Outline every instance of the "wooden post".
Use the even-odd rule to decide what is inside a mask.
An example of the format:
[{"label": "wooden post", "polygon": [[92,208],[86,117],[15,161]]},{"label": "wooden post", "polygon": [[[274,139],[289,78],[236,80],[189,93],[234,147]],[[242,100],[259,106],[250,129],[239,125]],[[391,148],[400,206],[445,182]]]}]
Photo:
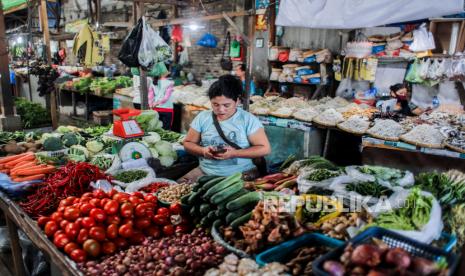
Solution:
[{"label": "wooden post", "polygon": [[[174,42],[173,45],[173,64],[177,64],[178,62],[178,54],[179,54],[177,49],[178,49],[179,42]],[[173,7],[173,18],[178,18],[179,14],[178,8],[175,4]]]},{"label": "wooden post", "polygon": [[13,257],[13,263],[14,267],[15,275],[21,276],[25,275],[24,264],[22,256],[22,250],[19,241],[18,228],[15,223],[11,220],[5,212],[4,213],[5,219],[7,224],[8,234],[9,232],[10,244],[11,248]]},{"label": "wooden post", "polygon": [[249,26],[248,33],[249,41],[251,41],[247,48],[247,54],[246,69],[247,67],[246,75],[246,79],[244,103],[243,104],[245,110],[248,111],[249,109],[250,94],[251,82],[253,79],[253,55],[255,44],[253,43],[255,34],[255,17],[256,16],[252,15],[248,17],[248,28]]},{"label": "wooden post", "polygon": [[9,64],[6,35],[5,30],[5,23],[2,4],[0,0],[0,74],[1,82],[0,91],[2,115],[5,116],[9,116],[14,115],[14,105],[13,98],[11,90],[10,81],[10,76],[8,64]]},{"label": "wooden post", "polygon": [[270,2],[269,9],[269,33],[269,42],[274,46],[276,42],[276,27],[275,23],[276,17],[276,3],[274,2],[271,4]]},{"label": "wooden post", "polygon": [[[141,110],[145,110],[149,108],[148,103],[148,97],[147,76],[147,72],[141,67],[139,68],[140,74],[140,94],[141,106]],[[134,25],[138,24],[137,23],[138,18],[144,15],[144,3],[142,2],[134,2],[133,5],[133,13]]]},{"label": "wooden post", "polygon": [[[47,61],[50,66],[52,65],[52,59],[50,45],[50,36],[48,23],[47,6],[46,0],[41,0],[40,11],[41,24],[43,32],[43,37],[46,48],[46,53]],[[55,90],[52,90],[50,97],[50,104],[51,114],[52,126],[55,130],[58,126],[57,110]]]}]

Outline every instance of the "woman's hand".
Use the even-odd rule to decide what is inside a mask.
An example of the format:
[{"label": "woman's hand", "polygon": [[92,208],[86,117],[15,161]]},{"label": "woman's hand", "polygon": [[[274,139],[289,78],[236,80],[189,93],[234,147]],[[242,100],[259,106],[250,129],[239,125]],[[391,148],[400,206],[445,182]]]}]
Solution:
[{"label": "woman's hand", "polygon": [[224,148],[226,151],[222,153],[218,153],[214,155],[214,158],[220,160],[225,160],[229,159],[236,158],[236,154],[235,156],[237,150],[231,147],[226,147]]},{"label": "woman's hand", "polygon": [[208,147],[203,147],[202,149],[203,157],[209,159],[216,159],[216,156],[214,154],[214,148],[211,146],[206,146]]}]

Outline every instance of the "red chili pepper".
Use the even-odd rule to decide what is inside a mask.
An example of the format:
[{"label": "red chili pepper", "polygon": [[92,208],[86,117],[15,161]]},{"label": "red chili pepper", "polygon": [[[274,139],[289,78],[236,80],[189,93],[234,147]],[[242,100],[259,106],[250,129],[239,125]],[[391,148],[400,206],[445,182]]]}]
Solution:
[{"label": "red chili pepper", "polygon": [[159,189],[170,185],[169,183],[163,182],[154,182],[145,187],[140,190],[147,193],[156,193]]}]

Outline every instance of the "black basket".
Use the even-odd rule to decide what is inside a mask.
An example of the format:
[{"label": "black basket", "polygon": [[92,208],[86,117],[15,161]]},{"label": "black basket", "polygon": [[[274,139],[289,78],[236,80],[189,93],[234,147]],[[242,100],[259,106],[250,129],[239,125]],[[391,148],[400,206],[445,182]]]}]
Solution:
[{"label": "black basket", "polygon": [[347,243],[324,255],[317,259],[313,264],[313,273],[316,275],[330,275],[323,268],[325,261],[331,260],[335,260],[339,261],[339,257],[343,254],[344,250],[348,243],[350,243],[354,246],[371,242],[372,238],[377,238],[387,244],[391,248],[400,247],[414,256],[421,257],[434,261],[444,260],[448,263],[449,275],[452,275],[457,265],[457,259],[456,255],[447,252],[441,249],[433,247],[427,244],[422,243],[383,228],[375,227],[371,227],[355,237]]}]

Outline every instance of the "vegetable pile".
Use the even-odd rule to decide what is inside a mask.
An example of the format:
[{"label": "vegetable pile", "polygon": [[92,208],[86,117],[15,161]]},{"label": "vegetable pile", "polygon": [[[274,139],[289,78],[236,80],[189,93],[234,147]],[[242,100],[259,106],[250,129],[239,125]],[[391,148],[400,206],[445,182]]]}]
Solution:
[{"label": "vegetable pile", "polygon": [[191,185],[187,184],[175,184],[173,185],[169,185],[160,189],[157,195],[159,197],[160,201],[162,201],[170,203],[179,202],[183,196],[187,195],[191,192],[192,188]]},{"label": "vegetable pile", "polygon": [[100,262],[87,262],[81,268],[85,275],[155,275],[159,276],[168,275],[202,275],[208,269],[220,264],[226,252],[223,247],[215,243],[203,229],[198,228],[192,231],[192,233],[173,236],[169,236],[158,239],[150,237],[140,245],[133,246],[112,256],[106,258]]},{"label": "vegetable pile", "polygon": [[321,246],[310,246],[304,247],[299,248],[293,252],[288,258],[288,260],[285,264],[291,274],[296,276],[301,275],[314,275],[312,265],[314,260],[330,251],[329,247]]},{"label": "vegetable pile", "polygon": [[411,255],[410,253],[401,248],[389,248],[386,244],[379,240],[374,240],[373,243],[362,244],[354,247],[350,244],[344,249],[344,253],[340,256],[339,260],[328,260],[323,265],[324,270],[330,275],[334,276],[351,275],[447,275],[447,269],[443,268],[444,264],[436,263],[428,259]]},{"label": "vegetable pile", "polygon": [[285,266],[276,262],[270,263],[260,268],[258,264],[254,260],[247,258],[243,258],[239,259],[236,255],[232,254],[228,254],[224,259],[223,263],[216,268],[213,268],[207,271],[204,276],[232,275],[267,275],[282,276],[287,275]]},{"label": "vegetable pile", "polygon": [[346,189],[348,191],[352,191],[357,193],[363,196],[372,196],[378,198],[382,196],[388,196],[392,195],[393,191],[390,189],[381,185],[377,182],[373,182],[369,182],[351,183],[347,184]]},{"label": "vegetable pile", "polygon": [[277,174],[268,175],[250,182],[246,182],[244,185],[247,189],[271,191],[272,190],[276,191],[280,191],[284,189],[288,189],[296,187],[296,176],[283,173],[275,173]]},{"label": "vegetable pile", "polygon": [[168,208],[157,208],[157,198],[150,194],[144,196],[140,193],[129,194],[116,192],[116,190],[106,193],[100,189],[88,192],[79,197],[70,196],[60,201],[57,209],[50,217],[42,216],[38,218],[38,224],[59,249],[61,249],[76,262],[82,262],[89,258],[96,258],[103,255],[111,255],[131,244],[141,244],[147,236],[155,238],[172,235],[176,232],[182,233],[189,229],[187,220],[181,217],[181,207],[173,205]]},{"label": "vegetable pile", "polygon": [[47,175],[52,173],[56,171],[56,167],[49,165],[39,164],[37,159],[33,152],[28,152],[22,154],[6,157],[0,159],[0,172],[8,174],[14,182],[20,182],[36,180],[40,180],[44,179]]},{"label": "vegetable pile", "polygon": [[50,175],[36,191],[19,204],[27,214],[33,218],[49,214],[55,211],[59,204],[60,200],[64,199],[70,196],[79,196],[91,190],[90,183],[102,179],[109,180],[111,179],[107,176],[97,167],[84,162],[80,163],[74,163],[70,162],[65,166],[58,169],[54,174]]},{"label": "vegetable pile", "polygon": [[125,183],[129,183],[142,179],[147,176],[147,172],[142,170],[130,170],[128,171],[120,172],[113,176],[114,179]]},{"label": "vegetable pile", "polygon": [[320,182],[327,179],[339,176],[341,173],[338,171],[334,171],[327,169],[316,169],[312,171],[311,171],[307,177],[307,180],[316,182]]},{"label": "vegetable pile", "polygon": [[164,182],[156,182],[152,183],[147,186],[140,189],[141,192],[150,193],[155,193],[159,191],[162,188],[169,186],[171,184]]},{"label": "vegetable pile", "polygon": [[31,102],[24,98],[19,97],[14,99],[17,114],[21,116],[21,121],[24,128],[30,128],[39,127],[50,123],[51,121],[50,112],[41,105],[42,104]]}]

